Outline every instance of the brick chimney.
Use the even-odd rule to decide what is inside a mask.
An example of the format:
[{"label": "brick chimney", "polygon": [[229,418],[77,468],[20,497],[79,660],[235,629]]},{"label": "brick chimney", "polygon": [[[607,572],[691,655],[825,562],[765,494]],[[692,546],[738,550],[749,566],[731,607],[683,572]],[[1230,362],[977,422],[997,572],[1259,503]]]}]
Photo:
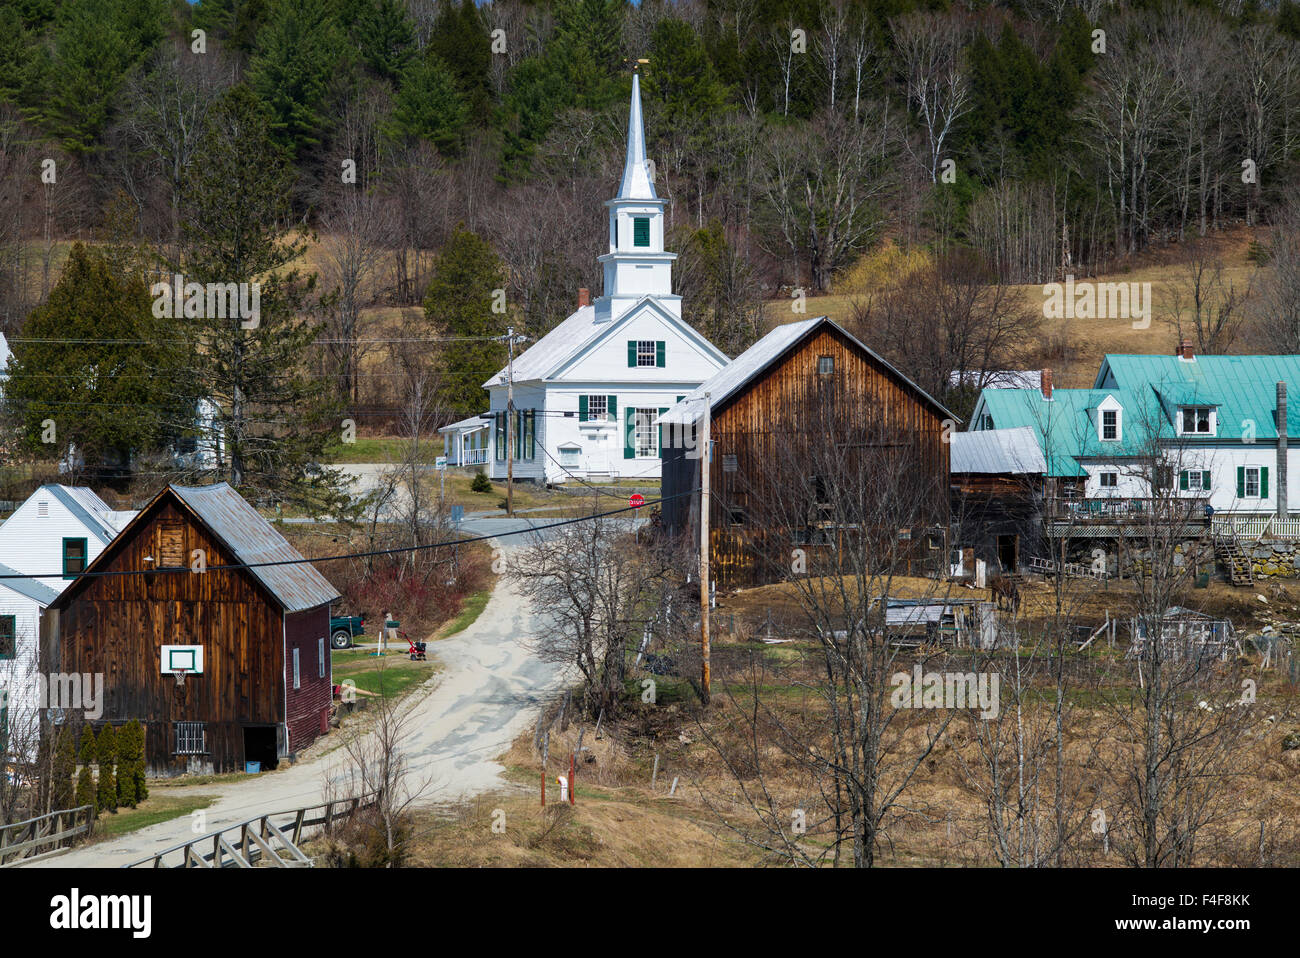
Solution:
[{"label": "brick chimney", "polygon": [[1190,340],[1182,340],[1176,351],[1176,355],[1186,360],[1191,360],[1195,358],[1194,350]]},{"label": "brick chimney", "polygon": [[580,288],[578,291],[578,303],[579,309],[590,305],[590,292],[588,288]]},{"label": "brick chimney", "polygon": [[1049,367],[1041,370],[1041,390],[1044,401],[1048,401],[1052,400],[1053,387],[1052,380],[1052,371]]}]

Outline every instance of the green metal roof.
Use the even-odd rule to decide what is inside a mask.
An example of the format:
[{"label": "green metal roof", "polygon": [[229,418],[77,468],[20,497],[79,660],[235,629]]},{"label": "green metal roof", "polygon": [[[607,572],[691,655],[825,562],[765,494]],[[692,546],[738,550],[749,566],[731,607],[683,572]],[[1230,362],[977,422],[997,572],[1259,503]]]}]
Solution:
[{"label": "green metal roof", "polygon": [[[1176,418],[1181,405],[1215,406],[1219,417],[1214,437],[1194,437],[1194,441],[1240,441],[1253,431],[1255,441],[1275,442],[1276,382],[1288,383],[1287,435],[1300,437],[1300,355],[1252,356],[1199,356],[1189,361],[1175,355],[1106,355],[1092,389],[1057,389],[1051,401],[1044,400],[1039,389],[984,389],[979,400],[993,428],[1032,427],[1047,458],[1049,476],[1066,477],[1086,475],[1079,460],[1139,455],[1152,439],[1176,439]],[[1097,437],[1096,409],[1109,396],[1113,396],[1123,408],[1120,442],[1103,442]]]},{"label": "green metal roof", "polygon": [[[1121,354],[1106,356],[1096,380],[1095,386],[1114,385],[1131,389],[1149,387],[1158,393],[1167,405],[1213,405],[1218,407],[1217,439],[1241,440],[1252,427],[1255,439],[1262,441],[1275,440],[1276,383],[1283,380],[1288,386],[1288,405],[1287,428],[1289,437],[1300,435],[1300,355],[1197,356],[1191,361],[1168,355],[1136,355]],[[1172,417],[1175,411],[1170,408],[1166,436],[1174,436]]]},{"label": "green metal roof", "polygon": [[[1044,400],[1039,389],[1007,389],[987,388],[980,394],[984,410],[990,417],[994,428],[1032,427],[1046,456],[1049,476],[1068,477],[1087,475],[1078,459],[1137,455],[1146,444],[1147,434],[1142,428],[1142,420],[1132,414],[1140,406],[1136,397],[1125,389],[1054,389],[1052,401]],[[1111,395],[1119,402],[1124,411],[1121,421],[1121,441],[1103,441],[1099,439],[1094,415],[1098,405]]]}]

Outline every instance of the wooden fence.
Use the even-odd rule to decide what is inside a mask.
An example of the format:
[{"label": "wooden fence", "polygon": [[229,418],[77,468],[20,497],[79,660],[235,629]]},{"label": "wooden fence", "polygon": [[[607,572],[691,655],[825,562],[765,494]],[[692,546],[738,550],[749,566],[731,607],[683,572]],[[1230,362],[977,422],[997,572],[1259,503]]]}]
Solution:
[{"label": "wooden fence", "polygon": [[260,864],[276,867],[313,867],[313,862],[298,847],[309,830],[322,829],[376,803],[376,793],[292,810],[272,813],[250,819],[168,848],[122,867],[185,868],[245,868]]},{"label": "wooden fence", "polygon": [[12,866],[41,857],[58,850],[82,836],[90,834],[94,819],[94,810],[92,806],[82,806],[74,809],[56,811],[26,821],[0,826],[0,867]]}]

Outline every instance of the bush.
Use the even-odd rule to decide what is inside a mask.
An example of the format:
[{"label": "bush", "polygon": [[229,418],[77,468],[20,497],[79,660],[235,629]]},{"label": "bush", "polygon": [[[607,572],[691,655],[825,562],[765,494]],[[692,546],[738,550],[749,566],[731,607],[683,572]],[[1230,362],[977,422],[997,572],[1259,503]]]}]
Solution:
[{"label": "bush", "polygon": [[98,762],[98,778],[97,787],[98,803],[101,810],[117,812],[117,791],[115,769],[117,758],[117,736],[112,724],[105,724],[97,737],[96,747]]},{"label": "bush", "polygon": [[491,491],[492,485],[485,472],[480,470],[473,479],[470,487],[472,492],[479,493],[486,493]]},{"label": "bush", "polygon": [[53,752],[53,760],[51,772],[50,800],[52,809],[59,810],[71,808],[75,798],[73,777],[76,772],[76,743],[71,729],[63,725],[55,727],[52,746]]},{"label": "bush", "polygon": [[118,765],[116,778],[117,784],[118,805],[134,808],[144,796],[141,792],[143,785],[143,730],[138,720],[133,720],[117,732],[117,745]]},{"label": "bush", "polygon": [[96,762],[96,743],[92,729],[88,725],[83,727],[80,743],[79,756],[81,767],[78,775],[74,801],[77,807],[88,805],[92,807],[96,816],[100,809],[91,767]]}]

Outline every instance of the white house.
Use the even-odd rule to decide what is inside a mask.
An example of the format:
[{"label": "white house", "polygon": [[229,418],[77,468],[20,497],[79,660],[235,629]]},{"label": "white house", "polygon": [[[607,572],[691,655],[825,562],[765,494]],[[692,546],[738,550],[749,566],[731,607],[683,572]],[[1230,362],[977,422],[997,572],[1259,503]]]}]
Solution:
[{"label": "white house", "polygon": [[0,526],[0,563],[23,575],[29,576],[58,594],[105,548],[136,513],[132,511],[114,511],[89,488],[47,484],[42,486],[18,507]]},{"label": "white house", "polygon": [[[657,197],[646,158],[638,78],[634,74],[625,167],[618,195],[608,202],[609,251],[597,258],[604,270],[603,295],[590,303],[585,290],[579,290],[579,309],[513,361],[514,423],[513,473],[515,478],[557,483],[599,475],[659,479],[661,472],[659,416],[728,363],[727,357],[682,319],[680,296],[672,294],[671,271],[676,254],[664,250],[664,201]],[[492,479],[507,475],[507,368],[483,384],[490,394],[490,433],[485,454]],[[473,430],[473,420],[457,425],[453,432]],[[451,434],[449,444],[460,442]]]},{"label": "white house", "polygon": [[1052,389],[1050,371],[1044,371],[1040,388],[984,389],[972,416],[972,430],[1027,426],[1033,428],[1047,460],[1045,476],[1087,500],[1135,501],[1151,498],[1152,461],[1162,462],[1159,478],[1180,495],[1202,501],[1215,513],[1248,516],[1293,516],[1300,511],[1300,405],[1286,400],[1300,388],[1300,355],[1197,356],[1189,343],[1182,343],[1174,355],[1106,355],[1091,389]]},{"label": "white house", "polygon": [[0,688],[5,689],[7,710],[2,719],[25,741],[38,702],[37,657],[40,615],[57,597],[60,592],[105,548],[136,513],[113,510],[89,488],[46,484],[33,493],[0,527]]},{"label": "white house", "polygon": [[20,572],[0,563],[0,737],[10,736],[11,747],[24,750],[32,744],[37,720],[38,686],[36,681],[37,655],[40,616],[58,595],[57,591],[33,579],[22,578]]}]

